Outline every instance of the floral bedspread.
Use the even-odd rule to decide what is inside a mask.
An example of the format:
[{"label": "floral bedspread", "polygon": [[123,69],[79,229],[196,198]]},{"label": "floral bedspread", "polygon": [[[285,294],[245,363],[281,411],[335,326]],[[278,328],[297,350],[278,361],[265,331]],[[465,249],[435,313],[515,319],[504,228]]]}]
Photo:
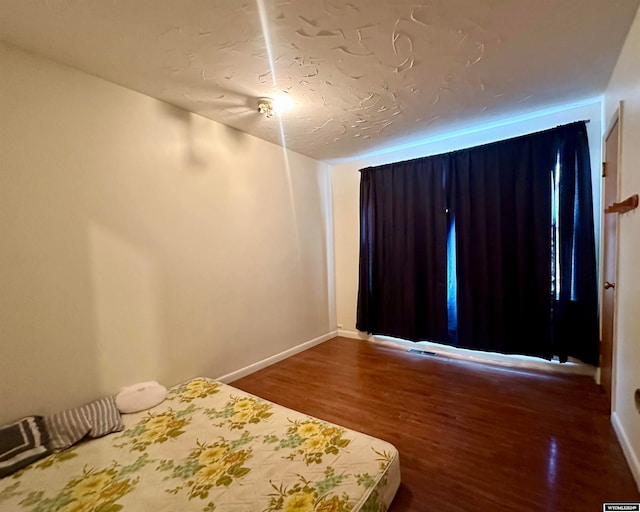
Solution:
[{"label": "floral bedspread", "polygon": [[116,512],[121,510],[134,512],[254,512],[327,512],[386,511],[400,483],[398,451],[386,442],[321,421],[266,401],[216,381],[198,378],[172,388],[164,402],[151,410],[124,416],[125,431],[83,442],[63,452],[49,456],[0,481],[0,511],[75,512]]}]

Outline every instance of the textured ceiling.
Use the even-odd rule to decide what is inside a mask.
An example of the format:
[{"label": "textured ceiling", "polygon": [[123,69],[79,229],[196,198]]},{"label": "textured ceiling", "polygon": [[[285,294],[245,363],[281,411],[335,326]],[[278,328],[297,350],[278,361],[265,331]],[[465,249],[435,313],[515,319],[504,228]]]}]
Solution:
[{"label": "textured ceiling", "polygon": [[285,93],[295,102],[295,108],[281,117],[286,147],[321,160],[336,160],[410,140],[438,135],[466,126],[602,94],[640,0],[343,0],[91,0],[0,0],[0,39],[41,54],[267,140],[281,143],[278,118],[266,119],[257,112],[257,98]]}]

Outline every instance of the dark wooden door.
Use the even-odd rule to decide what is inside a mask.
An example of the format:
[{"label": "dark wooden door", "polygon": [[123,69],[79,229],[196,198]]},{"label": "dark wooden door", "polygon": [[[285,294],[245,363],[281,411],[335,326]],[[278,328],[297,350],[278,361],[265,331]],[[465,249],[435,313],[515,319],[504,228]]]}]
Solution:
[{"label": "dark wooden door", "polygon": [[[615,331],[614,324],[615,318],[617,243],[618,214],[614,213],[607,214],[603,213],[604,217],[603,250],[602,300],[601,361],[601,384],[605,391],[611,405],[612,399],[615,363],[613,359],[615,340]],[[618,200],[618,164],[619,142],[619,121],[616,119],[605,140],[604,193],[604,209]]]}]

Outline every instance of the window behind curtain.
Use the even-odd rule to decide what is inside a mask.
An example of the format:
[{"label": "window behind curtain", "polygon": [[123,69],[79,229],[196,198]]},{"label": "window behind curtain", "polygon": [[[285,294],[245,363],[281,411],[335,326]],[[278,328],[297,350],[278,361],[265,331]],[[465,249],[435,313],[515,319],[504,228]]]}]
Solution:
[{"label": "window behind curtain", "polygon": [[571,354],[589,363],[597,363],[597,316],[593,222],[589,159],[585,122],[580,122],[535,134],[437,156],[362,170],[360,280],[357,329],[412,340],[431,340],[467,348],[550,357],[557,354],[563,361]]}]

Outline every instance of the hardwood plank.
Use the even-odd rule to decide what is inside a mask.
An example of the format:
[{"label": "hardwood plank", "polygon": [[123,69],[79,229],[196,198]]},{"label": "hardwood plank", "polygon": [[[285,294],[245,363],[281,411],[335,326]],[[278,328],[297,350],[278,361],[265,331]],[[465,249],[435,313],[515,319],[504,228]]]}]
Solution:
[{"label": "hardwood plank", "polygon": [[394,512],[528,511],[600,511],[604,501],[640,501],[640,496],[608,418],[608,405],[603,393],[590,377],[511,369],[436,356],[430,357],[344,338],[335,338],[232,383],[236,387],[285,406],[391,442],[400,452],[402,483],[390,510]]}]

